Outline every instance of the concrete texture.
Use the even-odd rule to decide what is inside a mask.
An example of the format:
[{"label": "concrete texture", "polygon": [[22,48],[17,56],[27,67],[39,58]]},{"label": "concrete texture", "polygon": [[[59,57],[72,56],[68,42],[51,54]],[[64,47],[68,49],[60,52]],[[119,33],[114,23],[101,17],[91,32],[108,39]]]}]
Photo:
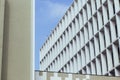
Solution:
[{"label": "concrete texture", "polygon": [[4,4],[4,0],[0,0],[0,80],[1,78],[2,63],[2,50],[3,48],[2,49],[3,43],[3,33],[4,21],[4,9],[5,5]]},{"label": "concrete texture", "polygon": [[88,75],[75,74],[69,73],[61,73],[51,72],[47,72],[35,71],[35,80],[119,80],[120,78],[120,77],[114,77],[102,76]]},{"label": "concrete texture", "polygon": [[[2,74],[0,74],[1,77],[0,80],[32,80],[33,76],[32,74],[33,70],[33,57],[32,59],[33,53],[33,47],[32,40],[33,36],[32,35],[33,32],[32,31],[33,26],[32,25],[32,0],[5,0],[0,0],[0,73],[2,69]],[[3,13],[4,11],[4,1],[5,1],[5,13]],[[3,25],[4,22],[4,27]]]}]

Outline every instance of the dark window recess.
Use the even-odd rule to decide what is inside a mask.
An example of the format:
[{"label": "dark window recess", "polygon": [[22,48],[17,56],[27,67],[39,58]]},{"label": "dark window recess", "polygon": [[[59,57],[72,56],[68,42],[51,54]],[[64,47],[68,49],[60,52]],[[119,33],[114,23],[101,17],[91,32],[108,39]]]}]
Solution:
[{"label": "dark window recess", "polygon": [[97,11],[97,5],[96,0],[94,0],[95,2],[95,8]]},{"label": "dark window recess", "polygon": [[109,19],[109,14],[108,5],[108,3],[106,7],[107,13],[108,21]]},{"label": "dark window recess", "polygon": [[120,47],[118,47],[118,51],[119,63],[120,61]]},{"label": "dark window recess", "polygon": [[113,0],[113,9],[115,15],[115,5]]},{"label": "dark window recess", "polygon": [[115,23],[115,27],[116,37],[118,37],[118,32],[117,29],[118,31],[117,27],[116,20]]},{"label": "dark window recess", "polygon": [[110,27],[108,28],[109,30],[110,42],[112,42],[111,33]]}]

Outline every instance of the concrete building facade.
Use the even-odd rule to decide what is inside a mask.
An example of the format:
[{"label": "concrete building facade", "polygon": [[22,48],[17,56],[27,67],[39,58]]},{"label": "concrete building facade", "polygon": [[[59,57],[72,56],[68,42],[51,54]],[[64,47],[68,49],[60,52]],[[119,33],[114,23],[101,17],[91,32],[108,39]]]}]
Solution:
[{"label": "concrete building facade", "polygon": [[0,0],[0,80],[32,80],[34,79],[33,61],[33,26],[33,0]]},{"label": "concrete building facade", "polygon": [[74,0],[74,1],[60,21],[50,35],[40,50],[40,70],[45,71],[65,72],[70,72],[74,73],[87,74],[104,75],[111,76],[120,76],[120,0]]},{"label": "concrete building facade", "polygon": [[102,76],[88,75],[75,74],[69,73],[63,73],[49,72],[35,71],[35,80],[119,80],[120,78],[120,77],[114,77]]}]

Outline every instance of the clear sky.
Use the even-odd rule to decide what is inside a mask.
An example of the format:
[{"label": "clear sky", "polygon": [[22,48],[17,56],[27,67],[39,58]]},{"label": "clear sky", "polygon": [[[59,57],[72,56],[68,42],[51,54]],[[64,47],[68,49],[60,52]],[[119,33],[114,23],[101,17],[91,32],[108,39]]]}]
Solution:
[{"label": "clear sky", "polygon": [[64,14],[73,1],[74,0],[35,0],[35,70],[39,70],[39,51],[41,47],[47,38],[50,34],[51,32],[57,24]]}]

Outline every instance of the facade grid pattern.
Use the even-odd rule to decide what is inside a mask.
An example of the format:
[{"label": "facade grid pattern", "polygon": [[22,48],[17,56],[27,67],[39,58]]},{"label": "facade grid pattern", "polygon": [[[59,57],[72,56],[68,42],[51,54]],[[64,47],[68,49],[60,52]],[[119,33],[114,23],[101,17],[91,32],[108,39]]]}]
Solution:
[{"label": "facade grid pattern", "polygon": [[53,31],[46,41],[45,43],[40,50],[40,70],[47,71],[66,72],[76,73],[87,74],[103,75],[112,76],[120,76],[120,0],[74,0],[74,1],[58,24]]}]

